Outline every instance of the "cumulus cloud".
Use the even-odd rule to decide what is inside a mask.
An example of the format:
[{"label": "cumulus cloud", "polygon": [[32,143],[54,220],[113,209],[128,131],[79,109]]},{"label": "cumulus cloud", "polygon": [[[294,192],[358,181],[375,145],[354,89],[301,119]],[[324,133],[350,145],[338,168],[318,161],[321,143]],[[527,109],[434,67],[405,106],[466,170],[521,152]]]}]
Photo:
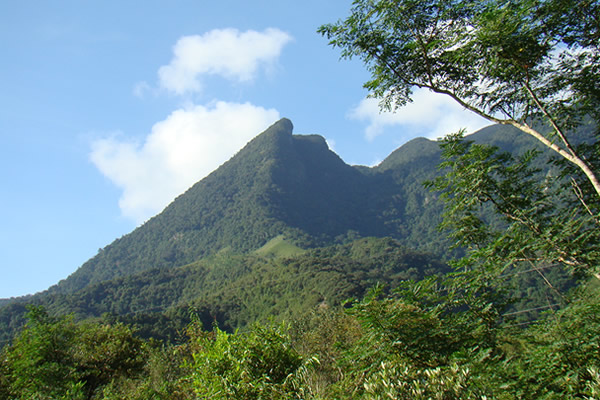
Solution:
[{"label": "cumulus cloud", "polygon": [[384,132],[385,128],[394,126],[403,127],[407,137],[422,136],[433,139],[438,138],[457,131],[462,128],[466,128],[467,132],[472,132],[490,124],[490,122],[463,108],[447,96],[439,94],[423,89],[416,89],[413,95],[413,101],[393,112],[381,112],[378,104],[379,100],[371,98],[363,99],[358,106],[351,110],[349,114],[349,118],[369,123],[365,129],[365,136],[370,142]]},{"label": "cumulus cloud", "polygon": [[209,106],[195,105],[172,112],[166,119],[155,124],[145,139],[139,142],[129,140],[120,135],[114,135],[94,141],[92,145],[91,161],[106,177],[123,190],[119,203],[123,215],[140,223],[160,211],[178,195],[211,172],[228,159],[251,139],[279,118],[279,112],[273,109],[267,109],[247,103],[243,104],[223,102],[218,102]]},{"label": "cumulus cloud", "polygon": [[243,82],[252,80],[257,74],[260,67],[271,67],[281,53],[283,46],[292,39],[290,35],[278,29],[270,28],[260,32],[251,30],[243,32],[230,28],[212,30],[202,35],[184,36],[178,40],[173,49],[174,54],[173,58],[169,64],[161,67],[158,72],[160,86],[179,95],[189,92],[199,92],[202,88],[201,76],[208,74],[218,75],[231,80]]}]

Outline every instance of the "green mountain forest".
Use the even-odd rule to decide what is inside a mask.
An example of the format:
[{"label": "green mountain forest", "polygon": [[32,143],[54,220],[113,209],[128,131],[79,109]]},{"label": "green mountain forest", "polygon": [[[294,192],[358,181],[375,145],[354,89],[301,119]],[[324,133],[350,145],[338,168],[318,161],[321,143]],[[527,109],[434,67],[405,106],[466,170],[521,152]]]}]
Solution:
[{"label": "green mountain forest", "polygon": [[381,108],[392,110],[411,100],[411,88],[418,87],[446,94],[466,108],[488,119],[492,125],[466,137],[459,131],[439,141],[417,138],[401,146],[376,167],[349,166],[330,150],[321,135],[294,135],[291,120],[282,119],[260,134],[223,165],[179,196],[162,213],[100,250],[70,276],[43,292],[23,298],[0,299],[0,399],[600,399],[600,242],[599,125],[600,5],[597,1],[533,0],[471,2],[354,0],[349,18],[318,28],[343,57],[361,59],[373,77],[364,86],[382,101]]}]

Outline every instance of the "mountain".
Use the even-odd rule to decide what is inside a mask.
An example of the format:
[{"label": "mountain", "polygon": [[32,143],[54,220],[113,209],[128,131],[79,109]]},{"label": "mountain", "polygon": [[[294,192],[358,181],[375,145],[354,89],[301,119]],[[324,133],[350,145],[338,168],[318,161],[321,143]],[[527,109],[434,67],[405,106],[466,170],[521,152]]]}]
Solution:
[{"label": "mountain", "polygon": [[[108,316],[137,323],[151,335],[173,338],[173,332],[165,333],[166,320],[186,323],[191,306],[209,326],[215,319],[223,326],[234,328],[268,316],[285,315],[323,303],[339,304],[347,297],[359,297],[377,282],[396,283],[403,279],[420,277],[445,270],[443,260],[451,255],[445,234],[437,230],[442,208],[437,196],[423,187],[423,182],[437,175],[441,152],[436,142],[421,138],[412,140],[395,151],[377,167],[349,166],[329,149],[324,139],[316,135],[293,135],[293,123],[283,118],[252,140],[232,158],[177,198],[162,212],[138,228],[105,247],[70,276],[45,292],[23,299],[0,304],[0,331],[6,337],[23,323],[24,303],[42,304],[55,314],[75,313],[78,318]],[[509,128],[492,126],[470,136],[474,141],[491,142],[503,148],[523,149],[531,146],[531,141]]]},{"label": "mountain", "polygon": [[[344,237],[389,236],[404,242],[411,247],[433,249],[430,238],[420,244],[414,239],[420,235],[416,220],[423,219],[420,208],[431,196],[421,186],[421,179],[433,177],[439,157],[436,143],[428,141],[431,155],[426,159],[411,150],[412,142],[406,145],[408,150],[399,149],[377,168],[367,169],[349,166],[330,150],[322,137],[293,135],[291,121],[283,118],[254,139],[226,163],[178,197],[162,212],[135,230],[102,249],[72,275],[51,289],[55,293],[74,292],[92,284],[157,268],[170,268],[187,264],[226,249],[241,254],[257,249],[273,238],[280,235],[303,249],[335,243]],[[407,153],[420,158],[407,162],[400,161]],[[438,220],[427,222],[434,228]],[[436,253],[441,254],[446,250],[440,247]]]},{"label": "mountain", "polygon": [[[183,331],[190,318],[190,310],[201,319],[208,330],[216,320],[221,328],[232,330],[245,327],[253,322],[301,315],[317,306],[336,306],[351,298],[361,298],[368,289],[383,282],[388,289],[407,279],[419,280],[425,276],[447,271],[447,265],[428,254],[409,249],[390,238],[363,238],[346,243],[305,250],[297,248],[291,254],[289,242],[282,251],[280,239],[274,239],[279,243],[271,247],[271,242],[257,251],[246,254],[219,253],[184,266],[165,269],[152,269],[141,273],[92,284],[76,292],[46,294],[37,298],[32,302],[42,305],[53,315],[73,314],[77,319],[92,318],[106,318],[135,324],[144,335],[175,341],[179,330]],[[0,333],[21,323],[14,318],[23,314],[25,308],[22,303],[16,302],[0,310]]]}]

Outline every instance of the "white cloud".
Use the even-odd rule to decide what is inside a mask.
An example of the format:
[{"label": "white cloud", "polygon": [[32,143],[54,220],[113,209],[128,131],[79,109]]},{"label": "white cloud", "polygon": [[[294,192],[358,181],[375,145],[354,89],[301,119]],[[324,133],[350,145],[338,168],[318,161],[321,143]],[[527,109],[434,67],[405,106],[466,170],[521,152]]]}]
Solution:
[{"label": "white cloud", "polygon": [[177,94],[183,94],[187,92],[199,92],[202,88],[201,76],[207,74],[218,75],[231,80],[243,82],[252,80],[256,76],[260,66],[271,67],[279,56],[284,45],[292,39],[290,35],[278,29],[270,28],[262,32],[252,31],[240,32],[234,28],[213,30],[201,35],[185,36],[179,39],[173,48],[174,56],[169,64],[161,67],[158,71],[160,86]]},{"label": "white cloud", "polygon": [[174,111],[166,119],[155,124],[150,133],[143,142],[134,142],[118,135],[114,135],[93,142],[90,158],[96,167],[116,185],[123,190],[119,203],[123,215],[140,223],[160,211],[178,195],[211,172],[228,159],[251,139],[279,119],[279,112],[273,109],[265,109],[248,103],[242,104],[236,103],[218,102],[210,106],[196,105]]},{"label": "white cloud", "polygon": [[433,139],[438,138],[457,131],[462,128],[466,128],[469,133],[488,125],[490,122],[463,108],[447,96],[439,94],[423,89],[416,89],[413,94],[413,101],[393,112],[381,112],[378,104],[379,100],[371,98],[363,99],[358,106],[351,110],[349,114],[349,118],[361,121],[367,121],[368,125],[365,129],[365,136],[370,142],[382,134],[387,127],[395,126],[404,128],[406,138],[421,136]]}]

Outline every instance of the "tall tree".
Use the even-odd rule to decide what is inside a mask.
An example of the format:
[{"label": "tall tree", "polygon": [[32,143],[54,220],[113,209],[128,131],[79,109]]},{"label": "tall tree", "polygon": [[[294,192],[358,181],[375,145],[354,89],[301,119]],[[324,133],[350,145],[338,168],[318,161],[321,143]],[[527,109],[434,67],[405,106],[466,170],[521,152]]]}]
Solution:
[{"label": "tall tree", "polygon": [[465,108],[495,123],[511,125],[532,136],[579,169],[595,193],[595,201],[600,197],[600,184],[597,168],[575,147],[569,132],[592,119],[597,125],[600,119],[600,2],[596,0],[495,0],[479,1],[457,0],[355,0],[349,17],[336,23],[321,26],[318,31],[329,39],[331,45],[342,48],[342,58],[360,57],[373,75],[365,85],[372,95],[382,99],[381,107],[391,110],[410,102],[413,88],[423,88],[449,96]]},{"label": "tall tree", "polygon": [[[454,263],[461,270],[477,268],[479,276],[489,275],[488,279],[514,274],[516,268],[531,271],[545,277],[544,269],[562,265],[579,277],[597,273],[600,256],[600,239],[597,219],[578,203],[578,199],[560,174],[542,174],[540,169],[532,166],[539,152],[530,151],[517,158],[508,153],[499,152],[497,148],[464,140],[461,134],[447,136],[441,144],[444,162],[439,166],[447,172],[428,184],[440,193],[445,202],[445,211],[442,227],[448,229],[455,245],[466,250],[466,256]],[[496,218],[490,220],[492,213]]]},{"label": "tall tree", "polygon": [[133,332],[129,327],[119,324],[112,325],[89,322],[76,323],[71,316],[58,318],[49,316],[43,307],[31,306],[27,325],[10,346],[6,346],[0,353],[0,372],[3,376],[0,380],[0,399],[88,399],[105,398],[102,394],[106,387],[119,385],[122,381],[133,381],[146,372],[144,368],[147,361],[148,351],[142,340],[134,336]]}]

